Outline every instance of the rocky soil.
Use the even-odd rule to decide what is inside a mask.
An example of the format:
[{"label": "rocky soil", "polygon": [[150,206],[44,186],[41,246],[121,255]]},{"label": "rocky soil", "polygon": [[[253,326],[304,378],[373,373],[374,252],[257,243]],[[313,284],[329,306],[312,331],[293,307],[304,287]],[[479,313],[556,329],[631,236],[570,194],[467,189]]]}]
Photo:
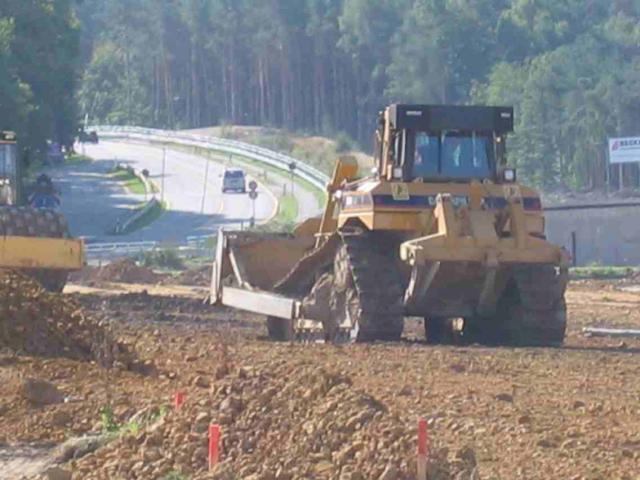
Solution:
[{"label": "rocky soil", "polygon": [[95,317],[86,315],[81,306],[69,298],[44,291],[36,281],[16,273],[0,270],[0,351],[4,350],[16,354],[26,354],[43,357],[66,357],[77,360],[94,361],[106,368],[117,366],[128,369],[135,360],[127,346],[117,341],[107,321],[102,321]]},{"label": "rocky soil", "polygon": [[[62,465],[76,479],[385,479],[415,479],[416,421],[421,417],[428,419],[431,445],[430,479],[638,479],[640,467],[640,341],[631,339],[584,338],[580,329],[587,324],[640,328],[640,286],[630,282],[585,281],[573,283],[568,294],[570,321],[566,346],[561,349],[527,349],[427,346],[417,340],[398,343],[348,346],[274,344],[264,340],[265,330],[261,319],[203,305],[201,300],[174,295],[155,296],[147,293],[74,295],[69,301],[81,303],[83,315],[112,323],[118,341],[131,347],[141,364],[154,367],[150,372],[103,368],[93,361],[6,352],[0,359],[0,375],[13,379],[0,397],[0,441],[11,445],[36,441],[59,441],[80,434],[102,432],[109,419],[111,443]],[[24,398],[24,378],[36,378],[51,383],[69,401],[41,406]],[[221,465],[212,473],[207,468],[207,427],[212,421],[222,426]],[[171,404],[177,391],[186,393],[186,403],[177,412]],[[408,322],[407,335],[419,339],[418,322]]]},{"label": "rocky soil", "polygon": [[197,268],[184,270],[174,277],[165,278],[162,283],[170,285],[202,286],[207,288],[211,283],[211,265]]}]

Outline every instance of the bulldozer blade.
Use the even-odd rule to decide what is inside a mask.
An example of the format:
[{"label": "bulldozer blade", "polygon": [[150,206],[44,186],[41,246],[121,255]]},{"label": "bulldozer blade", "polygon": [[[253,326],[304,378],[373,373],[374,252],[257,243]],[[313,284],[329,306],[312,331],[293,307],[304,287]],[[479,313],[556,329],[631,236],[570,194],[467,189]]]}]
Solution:
[{"label": "bulldozer blade", "polygon": [[250,291],[239,288],[224,287],[221,300],[224,305],[263,315],[292,320],[298,316],[299,304],[296,300],[265,292]]},{"label": "bulldozer blade", "polygon": [[249,289],[272,290],[275,284],[284,277],[314,244],[315,238],[307,236],[298,237],[288,234],[282,234],[251,232],[225,232],[221,230],[218,237],[214,276],[213,289],[217,291],[222,285],[223,280],[232,274],[234,283],[240,287]]}]

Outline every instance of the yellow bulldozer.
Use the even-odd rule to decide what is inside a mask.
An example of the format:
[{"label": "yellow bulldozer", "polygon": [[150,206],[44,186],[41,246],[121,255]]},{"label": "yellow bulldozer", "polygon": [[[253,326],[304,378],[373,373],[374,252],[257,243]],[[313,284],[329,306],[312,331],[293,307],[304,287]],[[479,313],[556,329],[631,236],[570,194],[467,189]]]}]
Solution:
[{"label": "yellow bulldozer", "polygon": [[23,187],[24,168],[18,153],[16,133],[8,131],[0,131],[0,269],[18,270],[36,279],[48,290],[58,292],[64,288],[69,272],[83,268],[85,261],[83,240],[69,238],[67,223],[60,213],[47,208],[36,208],[26,205]]},{"label": "yellow bulldozer", "polygon": [[271,339],[346,342],[400,340],[405,317],[422,317],[428,343],[472,343],[522,345],[559,345],[564,339],[566,324],[565,292],[570,256],[565,250],[545,240],[545,223],[539,193],[518,183],[515,170],[507,166],[506,135],[513,131],[514,115],[511,107],[392,105],[380,114],[377,132],[376,165],[371,175],[358,178],[358,165],[352,157],[340,157],[328,188],[328,198],[322,218],[308,220],[288,234],[219,231],[211,289],[212,302],[266,315]]}]

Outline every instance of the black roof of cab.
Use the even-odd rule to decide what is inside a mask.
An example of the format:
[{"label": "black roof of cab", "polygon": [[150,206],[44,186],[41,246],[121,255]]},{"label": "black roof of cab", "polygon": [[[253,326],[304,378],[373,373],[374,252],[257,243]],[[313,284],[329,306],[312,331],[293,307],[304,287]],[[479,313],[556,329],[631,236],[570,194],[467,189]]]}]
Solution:
[{"label": "black roof of cab", "polygon": [[489,106],[462,106],[393,104],[389,108],[389,119],[393,128],[400,130],[405,129],[420,131],[462,130],[477,131],[493,131],[499,134],[512,132],[514,128],[514,114],[513,107]]}]

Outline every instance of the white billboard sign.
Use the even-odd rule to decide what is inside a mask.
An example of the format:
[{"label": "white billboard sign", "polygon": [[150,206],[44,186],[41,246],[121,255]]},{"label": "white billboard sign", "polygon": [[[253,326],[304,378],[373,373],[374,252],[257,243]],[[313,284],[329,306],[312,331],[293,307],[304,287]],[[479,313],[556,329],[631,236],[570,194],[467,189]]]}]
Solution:
[{"label": "white billboard sign", "polygon": [[609,158],[611,164],[616,164],[640,162],[640,137],[628,137],[624,138],[613,138],[609,139]]}]

